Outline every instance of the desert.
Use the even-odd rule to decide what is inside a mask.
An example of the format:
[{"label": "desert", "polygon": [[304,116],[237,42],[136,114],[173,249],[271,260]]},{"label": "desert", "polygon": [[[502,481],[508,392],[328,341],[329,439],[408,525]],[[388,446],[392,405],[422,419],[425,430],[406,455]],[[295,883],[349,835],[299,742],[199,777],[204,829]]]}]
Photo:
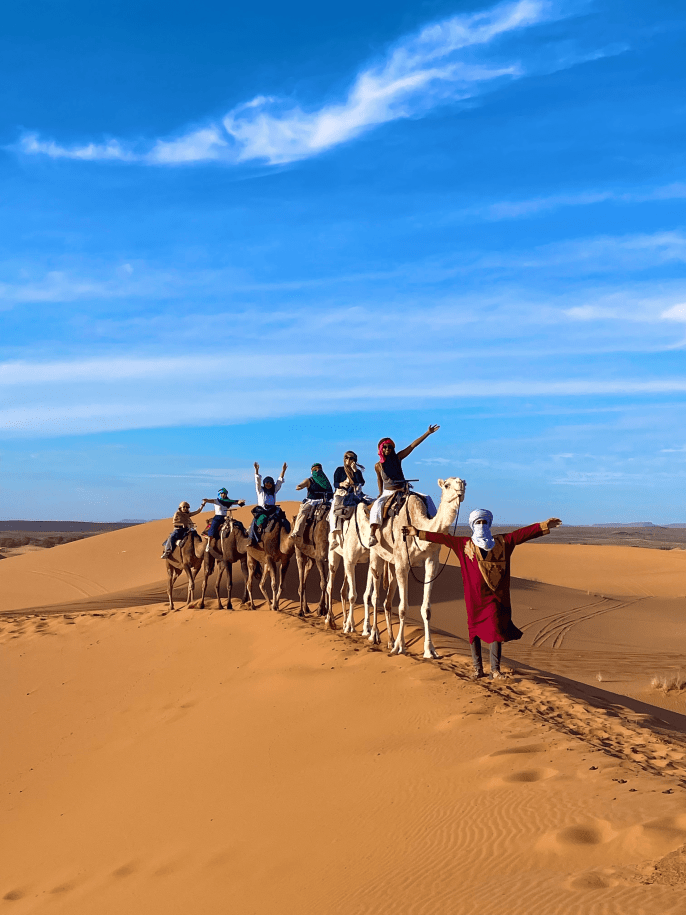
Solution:
[{"label": "desert", "polygon": [[[319,616],[297,617],[296,577],[290,572],[279,613],[260,600],[257,609],[218,610],[211,583],[205,610],[191,603],[167,614],[159,549],[171,522],[163,519],[8,558],[0,564],[3,744],[2,905],[10,912],[300,912],[667,913],[681,913],[686,872],[686,719],[683,690],[651,686],[654,677],[678,676],[686,635],[677,572],[681,551],[556,543],[554,537],[519,547],[513,559],[513,609],[525,638],[505,646],[505,680],[471,681],[459,571],[451,560],[434,587],[432,624],[439,660],[422,660],[418,608],[420,585],[414,584],[407,656],[396,657],[359,635],[325,630]],[[647,594],[664,571],[672,587]],[[318,599],[318,582],[309,581],[310,605]]]}]

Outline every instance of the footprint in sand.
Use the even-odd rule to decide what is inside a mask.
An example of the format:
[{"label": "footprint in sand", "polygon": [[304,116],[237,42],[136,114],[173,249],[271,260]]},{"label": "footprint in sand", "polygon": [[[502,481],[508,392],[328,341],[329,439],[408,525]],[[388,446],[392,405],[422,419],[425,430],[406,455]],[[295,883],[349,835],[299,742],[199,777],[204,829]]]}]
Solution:
[{"label": "footprint in sand", "polygon": [[533,783],[545,780],[559,773],[556,769],[540,768],[534,768],[521,770],[511,773],[503,777],[503,781],[509,783]]},{"label": "footprint in sand", "polygon": [[611,884],[604,876],[596,872],[589,872],[575,877],[568,882],[569,888],[580,890],[598,890],[608,888]]},{"label": "footprint in sand", "polygon": [[496,751],[489,756],[491,757],[496,757],[510,755],[523,755],[544,752],[546,749],[545,745],[539,743],[537,744],[531,744],[515,747],[508,748]]},{"label": "footprint in sand", "polygon": [[5,895],[4,893],[3,899],[7,901],[17,901],[22,899],[26,894],[25,890],[19,889],[9,890]]},{"label": "footprint in sand", "polygon": [[590,819],[583,823],[572,824],[565,827],[547,832],[537,843],[537,847],[542,850],[554,851],[560,854],[568,854],[573,849],[579,852],[585,849],[591,850],[612,840],[617,834],[608,821],[602,820]]}]

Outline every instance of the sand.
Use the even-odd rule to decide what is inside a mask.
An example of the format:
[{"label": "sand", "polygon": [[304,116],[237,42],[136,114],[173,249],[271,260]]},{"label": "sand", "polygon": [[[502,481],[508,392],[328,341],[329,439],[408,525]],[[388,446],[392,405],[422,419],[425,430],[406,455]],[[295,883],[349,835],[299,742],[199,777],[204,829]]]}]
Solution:
[{"label": "sand", "polygon": [[[573,676],[573,657],[600,650],[620,660],[662,650],[682,606],[673,597],[597,596],[554,579],[561,564],[544,560],[554,543],[519,547],[525,562],[537,563],[539,582],[517,579],[514,589],[515,620],[526,627],[524,640],[505,648],[516,671],[503,681],[470,682],[457,569],[449,566],[436,584],[434,609],[440,662],[422,661],[419,630],[410,630],[410,656],[391,657],[362,638],[324,630],[319,618],[297,618],[292,570],[282,612],[185,608],[168,616],[160,599],[164,564],[158,559],[169,522],[157,522],[2,561],[0,569],[4,613],[0,617],[0,706],[3,722],[0,907],[14,913],[295,913],[436,913],[512,915],[683,913],[686,868],[686,709],[643,703],[604,683],[592,686]],[[652,607],[654,639],[646,645],[644,607]],[[667,648],[683,653],[683,627]]]}]

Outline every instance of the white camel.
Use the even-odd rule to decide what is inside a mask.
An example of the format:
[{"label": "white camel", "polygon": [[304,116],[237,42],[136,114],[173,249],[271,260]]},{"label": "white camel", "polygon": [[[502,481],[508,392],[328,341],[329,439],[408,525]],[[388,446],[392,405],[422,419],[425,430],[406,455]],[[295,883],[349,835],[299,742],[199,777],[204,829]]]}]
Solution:
[{"label": "white camel", "polygon": [[[437,481],[442,491],[441,500],[435,517],[429,520],[424,501],[411,491],[401,512],[391,520],[385,520],[377,535],[378,543],[370,550],[370,572],[378,586],[386,562],[393,572],[399,592],[399,627],[397,637],[393,641],[393,627],[390,603],[387,598],[384,608],[387,625],[389,648],[392,654],[405,654],[405,619],[408,607],[408,581],[411,567],[423,566],[424,593],[421,608],[421,614],[424,625],[424,658],[438,658],[432,642],[429,623],[431,615],[430,601],[432,586],[438,572],[440,545],[414,538],[403,539],[402,528],[407,525],[438,533],[448,533],[455,521],[459,506],[464,498],[466,483],[457,477]],[[370,529],[366,515],[362,514],[358,519],[361,538],[364,543],[369,543]],[[373,617],[370,641],[379,642],[377,600],[374,599]]]},{"label": "white camel", "polygon": [[[327,628],[335,629],[336,625],[333,610],[333,585],[336,572],[342,558],[344,576],[340,596],[343,609],[343,632],[347,634],[357,632],[354,615],[357,596],[355,576],[356,565],[362,562],[369,562],[370,553],[368,545],[369,537],[369,524],[367,520],[364,503],[360,503],[355,507],[355,512],[351,518],[343,522],[342,533],[342,545],[331,538],[329,542],[327,598],[328,612],[324,623]],[[365,614],[362,635],[374,643],[379,641],[373,638],[370,623],[370,607],[377,603],[377,582],[372,575],[370,567],[363,598]],[[390,604],[395,592],[395,579],[390,573],[386,601],[390,612]],[[366,524],[366,536],[361,534],[361,524]],[[346,612],[346,601],[348,605]]]}]

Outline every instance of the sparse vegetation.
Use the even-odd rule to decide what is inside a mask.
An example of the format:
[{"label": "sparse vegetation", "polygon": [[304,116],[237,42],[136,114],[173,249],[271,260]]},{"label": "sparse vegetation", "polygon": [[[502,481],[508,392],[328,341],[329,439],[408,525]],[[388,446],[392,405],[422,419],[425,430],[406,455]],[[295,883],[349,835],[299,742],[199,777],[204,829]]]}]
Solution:
[{"label": "sparse vegetation", "polygon": [[657,675],[653,676],[651,683],[651,688],[665,692],[680,692],[686,690],[686,676],[680,671],[676,673]]}]

